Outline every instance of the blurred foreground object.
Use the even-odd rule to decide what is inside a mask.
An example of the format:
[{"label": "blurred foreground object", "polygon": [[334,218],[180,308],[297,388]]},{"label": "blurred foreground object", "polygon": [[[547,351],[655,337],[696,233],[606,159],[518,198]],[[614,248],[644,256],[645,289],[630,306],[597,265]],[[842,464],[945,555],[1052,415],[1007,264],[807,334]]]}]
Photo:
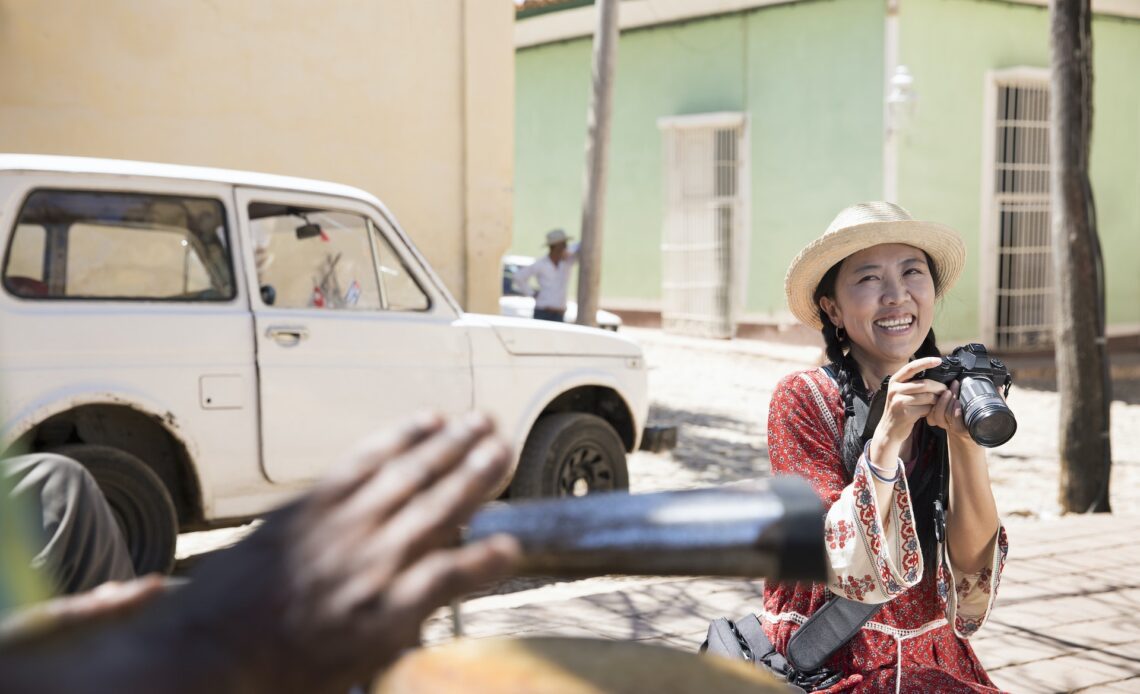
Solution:
[{"label": "blurred foreground object", "polygon": [[462,641],[435,648],[413,651],[397,662],[385,675],[374,690],[375,694],[457,692],[472,694],[554,694],[616,694],[713,692],[717,694],[787,692],[787,687],[768,675],[743,662],[738,663],[722,658],[703,658],[691,653],[655,645],[572,638],[501,638]]},{"label": "blurred foreground object", "polygon": [[524,574],[575,576],[618,574],[742,576],[789,580],[821,581],[826,579],[822,504],[806,482],[795,477],[768,480],[754,490],[708,489],[635,495],[620,493],[597,494],[584,497],[520,502],[489,507],[474,515],[466,539],[471,543],[501,532],[516,537],[524,554],[517,571]]}]

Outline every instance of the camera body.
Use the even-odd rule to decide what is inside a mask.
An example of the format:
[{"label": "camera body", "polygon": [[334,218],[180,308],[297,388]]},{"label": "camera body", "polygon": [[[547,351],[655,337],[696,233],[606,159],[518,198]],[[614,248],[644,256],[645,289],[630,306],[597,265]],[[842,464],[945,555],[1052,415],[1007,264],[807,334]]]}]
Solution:
[{"label": "camera body", "polygon": [[[999,359],[990,355],[985,346],[977,343],[971,343],[957,348],[949,355],[943,357],[940,366],[920,372],[916,378],[933,380],[948,385],[954,381],[960,382],[959,401],[962,406],[965,423],[974,441],[985,447],[1000,446],[1013,437],[1017,427],[1016,420],[1002,396],[1007,395],[1013,380],[1006,365]],[[1003,389],[1002,395],[997,392],[998,386]]]}]

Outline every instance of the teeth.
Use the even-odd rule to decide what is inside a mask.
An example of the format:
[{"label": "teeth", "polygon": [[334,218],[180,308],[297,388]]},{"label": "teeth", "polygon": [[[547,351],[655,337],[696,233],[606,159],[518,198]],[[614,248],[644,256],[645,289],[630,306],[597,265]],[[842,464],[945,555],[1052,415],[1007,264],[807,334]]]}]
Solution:
[{"label": "teeth", "polygon": [[906,318],[901,318],[886,320],[875,321],[875,324],[884,328],[897,328],[909,326],[913,323],[913,317],[904,317]]}]

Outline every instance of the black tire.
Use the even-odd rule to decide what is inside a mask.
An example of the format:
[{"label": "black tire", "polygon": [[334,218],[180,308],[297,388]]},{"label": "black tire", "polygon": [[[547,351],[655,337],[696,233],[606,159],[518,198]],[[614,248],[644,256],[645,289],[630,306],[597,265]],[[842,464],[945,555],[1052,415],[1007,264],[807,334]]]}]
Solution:
[{"label": "black tire", "polygon": [[628,470],[624,446],[617,433],[609,423],[597,416],[583,413],[557,413],[540,418],[529,435],[520,457],[519,465],[510,486],[511,498],[577,496],[600,491],[624,490],[629,488]]},{"label": "black tire", "polygon": [[109,505],[123,533],[136,574],[167,573],[173,568],[178,529],[178,523],[174,505],[170,494],[157,474],[141,460],[132,454],[109,446],[90,444],[78,444],[59,447],[52,451],[78,461],[92,474]]}]

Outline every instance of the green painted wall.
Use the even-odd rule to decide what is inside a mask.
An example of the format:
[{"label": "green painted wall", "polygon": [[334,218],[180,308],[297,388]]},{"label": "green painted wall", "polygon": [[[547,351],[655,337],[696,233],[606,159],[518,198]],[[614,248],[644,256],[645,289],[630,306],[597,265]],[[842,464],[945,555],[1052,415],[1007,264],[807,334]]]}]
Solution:
[{"label": "green painted wall", "polygon": [[[604,298],[656,300],[660,295],[660,246],[663,201],[662,140],[656,124],[658,117],[718,111],[744,111],[750,114],[752,222],[747,311],[769,314],[784,311],[782,280],[788,262],[805,242],[817,235],[844,204],[881,196],[882,7],[866,0],[834,0],[802,3],[623,33],[619,48],[605,228],[602,293]],[[587,109],[590,85],[590,42],[584,39],[519,50],[516,60],[516,136],[515,253],[538,254],[543,234],[552,226],[579,229]]]},{"label": "green painted wall", "polygon": [[[747,112],[750,116],[751,226],[746,311],[761,317],[784,312],[782,279],[789,260],[847,204],[882,197],[884,3],[867,0],[821,0],[796,3],[661,27],[625,32],[619,45],[602,285],[603,298],[656,300],[660,295],[660,237],[662,221],[662,149],[657,117],[726,110]],[[949,224],[964,233],[971,259],[959,284],[940,308],[937,330],[946,340],[979,336],[979,240],[984,76],[989,69],[1048,65],[1047,10],[991,0],[904,0],[901,5],[900,60],[913,74],[919,99],[899,146],[899,201],[917,216]],[[517,54],[515,252],[538,254],[543,233],[552,226],[579,228],[591,43],[584,39],[520,50]],[[1100,16],[1094,22],[1095,113],[1091,172],[1107,264],[1109,324],[1140,325],[1140,93],[1134,73],[1140,62],[1140,22]]]},{"label": "green painted wall", "polygon": [[776,316],[787,311],[782,283],[790,261],[808,241],[818,237],[841,209],[854,203],[882,198],[883,3],[860,0],[790,4],[752,13],[747,18],[749,45],[748,104],[752,117],[752,209],[753,229],[747,311]]},{"label": "green painted wall", "polygon": [[[1019,66],[1045,67],[1049,65],[1048,12],[1043,8],[981,0],[914,0],[902,3],[900,61],[911,69],[918,97],[910,124],[899,146],[899,201],[917,216],[940,221],[960,230],[966,240],[970,260],[956,289],[944,303],[937,326],[941,337],[964,338],[980,335],[979,293],[983,108],[986,71]],[[1093,25],[1094,61],[1094,118],[1091,171],[1106,262],[1109,324],[1140,324],[1140,156],[1140,94],[1135,72],[1140,63],[1140,22],[1097,16]]]},{"label": "green painted wall", "polygon": [[1090,159],[1090,169],[1098,218],[1099,233],[1104,249],[1108,323],[1133,326],[1140,324],[1140,77],[1136,74],[1140,64],[1140,21],[1123,22],[1113,18],[1100,18],[1093,22],[1094,61],[1094,118]]}]

